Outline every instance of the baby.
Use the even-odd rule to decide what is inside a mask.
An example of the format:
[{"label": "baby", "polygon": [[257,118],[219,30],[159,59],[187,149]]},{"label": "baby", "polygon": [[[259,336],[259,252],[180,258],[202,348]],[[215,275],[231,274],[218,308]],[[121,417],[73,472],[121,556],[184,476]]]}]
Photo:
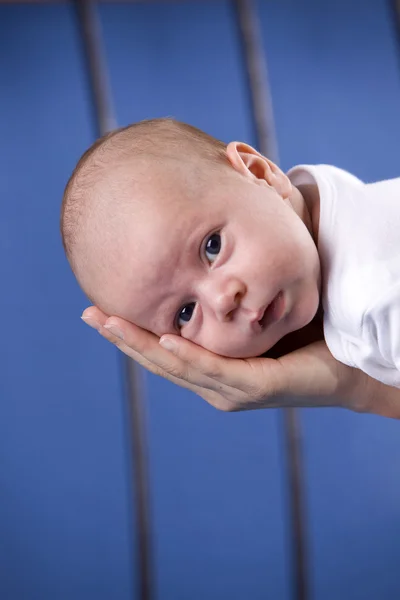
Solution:
[{"label": "baby", "polygon": [[287,334],[306,326],[322,308],[326,343],[335,358],[387,384],[400,388],[400,178],[368,185],[343,170],[328,166],[299,166],[284,174],[278,167],[247,144],[234,141],[227,145],[190,126],[168,118],[144,121],[116,131],[97,141],[80,159],[66,187],[62,204],[61,227],[65,252],[78,281],[90,300],[107,314],[119,316],[158,335],[175,332],[215,353],[230,357],[253,357],[263,354]]}]

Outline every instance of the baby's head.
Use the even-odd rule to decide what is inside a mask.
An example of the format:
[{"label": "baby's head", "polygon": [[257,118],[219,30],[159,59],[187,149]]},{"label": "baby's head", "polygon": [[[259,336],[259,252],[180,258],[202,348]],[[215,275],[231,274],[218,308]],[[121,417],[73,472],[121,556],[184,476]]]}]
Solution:
[{"label": "baby's head", "polygon": [[80,159],[66,187],[62,206],[61,227],[66,254],[79,283],[92,302],[107,314],[122,317],[160,336],[167,333],[177,333],[216,353],[233,357],[247,357],[261,355],[288,333],[301,328],[313,319],[319,304],[320,264],[307,207],[301,194],[278,167],[244,143],[232,142],[228,146],[192,127],[170,119],[158,119],[139,123],[113,132],[95,143]]}]

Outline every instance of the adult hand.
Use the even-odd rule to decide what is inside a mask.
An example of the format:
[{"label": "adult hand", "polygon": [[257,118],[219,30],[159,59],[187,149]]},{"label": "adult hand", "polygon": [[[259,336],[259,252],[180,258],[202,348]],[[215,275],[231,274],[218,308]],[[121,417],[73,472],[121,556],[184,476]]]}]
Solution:
[{"label": "adult hand", "polygon": [[[167,335],[160,339],[153,334],[117,317],[109,317],[95,307],[89,307],[82,315],[83,320],[116,346],[128,356],[150,371],[196,393],[217,409],[225,411],[235,411],[270,407],[341,406],[358,411],[385,413],[377,407],[371,385],[374,381],[363,373],[336,361],[330,353],[323,339],[321,325],[316,320],[305,328],[287,336],[276,345],[266,357],[243,359],[225,358],[208,351],[178,336]],[[175,349],[167,350],[165,345],[169,342]]]}]

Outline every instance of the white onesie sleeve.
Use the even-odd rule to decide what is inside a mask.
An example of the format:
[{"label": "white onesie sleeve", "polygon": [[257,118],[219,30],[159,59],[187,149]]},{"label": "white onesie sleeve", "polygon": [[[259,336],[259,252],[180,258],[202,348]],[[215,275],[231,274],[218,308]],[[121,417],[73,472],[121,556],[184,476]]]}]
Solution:
[{"label": "white onesie sleeve", "polygon": [[363,343],[352,345],[351,352],[355,365],[376,379],[386,384],[400,388],[400,282],[383,295],[377,303],[365,313],[362,324],[362,337]]}]

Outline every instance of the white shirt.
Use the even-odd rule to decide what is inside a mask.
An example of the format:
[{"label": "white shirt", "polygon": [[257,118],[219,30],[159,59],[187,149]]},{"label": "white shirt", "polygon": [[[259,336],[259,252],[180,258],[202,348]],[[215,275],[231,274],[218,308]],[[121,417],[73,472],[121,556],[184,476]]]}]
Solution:
[{"label": "white shirt", "polygon": [[400,388],[400,178],[371,184],[364,183],[346,171],[326,165],[311,166],[301,165],[290,170],[288,176],[294,185],[317,183],[320,196],[320,217],[318,237],[318,245],[322,274],[322,301],[324,312],[324,336],[329,349],[336,359],[350,366],[358,368],[383,383]]}]

